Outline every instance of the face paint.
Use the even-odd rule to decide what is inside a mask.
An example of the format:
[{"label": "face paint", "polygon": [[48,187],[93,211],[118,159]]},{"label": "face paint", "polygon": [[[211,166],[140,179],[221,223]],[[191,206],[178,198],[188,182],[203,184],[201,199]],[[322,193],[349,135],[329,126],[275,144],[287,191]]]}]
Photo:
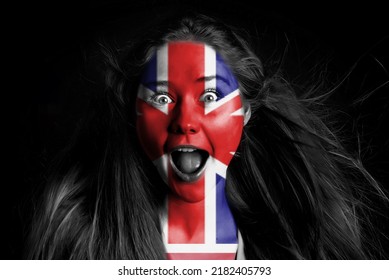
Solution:
[{"label": "face paint", "polygon": [[158,49],[146,67],[137,95],[137,133],[144,150],[156,166],[160,174],[172,191],[167,200],[166,215],[162,222],[164,242],[168,259],[234,259],[237,251],[237,228],[225,197],[225,183],[227,167],[240,142],[243,126],[243,112],[238,83],[229,68],[212,48],[200,43],[186,42],[175,42],[164,45]]},{"label": "face paint", "polygon": [[243,112],[238,83],[228,66],[214,50],[205,44],[189,42],[172,42],[159,48],[149,62],[142,77],[137,96],[137,133],[142,146],[148,156],[155,164],[162,178],[166,181],[173,193],[185,201],[194,202],[203,200],[205,195],[204,184],[204,175],[207,168],[212,168],[212,161],[216,160],[227,167],[231,160],[240,142],[243,127]]}]

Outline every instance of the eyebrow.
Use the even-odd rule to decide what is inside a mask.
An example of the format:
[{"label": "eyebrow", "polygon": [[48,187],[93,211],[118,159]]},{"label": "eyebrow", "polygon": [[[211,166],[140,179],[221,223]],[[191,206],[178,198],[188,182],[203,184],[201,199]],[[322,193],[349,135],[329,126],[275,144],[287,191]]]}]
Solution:
[{"label": "eyebrow", "polygon": [[[230,83],[229,79],[219,75],[210,75],[212,76],[207,76],[198,78],[196,81],[203,81],[207,82],[216,79],[221,80],[227,84],[228,85],[230,85]],[[144,85],[151,86],[164,86],[168,87],[169,85],[169,81],[149,81]]]},{"label": "eyebrow", "polygon": [[230,85],[230,83],[229,79],[226,78],[222,76],[218,75],[214,75],[210,76],[202,77],[196,80],[201,81],[210,81],[214,79],[222,80],[224,82],[228,85]]},{"label": "eyebrow", "polygon": [[151,86],[155,86],[153,87],[160,86],[164,86],[168,87],[169,86],[169,82],[167,81],[149,81],[143,84],[146,84],[144,85]]}]

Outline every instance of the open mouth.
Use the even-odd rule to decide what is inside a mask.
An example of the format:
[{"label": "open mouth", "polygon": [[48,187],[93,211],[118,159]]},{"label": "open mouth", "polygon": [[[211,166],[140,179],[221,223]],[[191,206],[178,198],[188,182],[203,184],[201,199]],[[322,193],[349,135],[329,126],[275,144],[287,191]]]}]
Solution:
[{"label": "open mouth", "polygon": [[204,171],[205,167],[209,154],[207,151],[199,149],[189,146],[183,146],[175,149],[170,153],[170,160],[173,170],[178,177],[182,180],[188,182],[193,182],[198,180]]}]

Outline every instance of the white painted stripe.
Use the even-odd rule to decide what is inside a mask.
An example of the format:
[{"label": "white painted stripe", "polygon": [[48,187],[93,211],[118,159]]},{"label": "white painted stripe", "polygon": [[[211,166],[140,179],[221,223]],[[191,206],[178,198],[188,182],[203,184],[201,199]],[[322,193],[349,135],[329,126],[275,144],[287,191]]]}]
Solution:
[{"label": "white painted stripe", "polygon": [[146,87],[141,84],[138,89],[137,97],[142,100],[146,102],[148,102],[151,97],[155,94],[153,91]]},{"label": "white painted stripe", "polygon": [[214,165],[215,165],[213,157],[209,157],[205,171],[205,230],[205,244],[216,244],[216,178],[215,169]]},{"label": "white painted stripe", "polygon": [[238,244],[215,244],[211,245],[205,244],[167,244],[166,247],[168,253],[236,253],[238,248]]},{"label": "white painted stripe", "polygon": [[237,110],[230,114],[230,116],[244,116],[244,111],[242,106],[241,108]]},{"label": "white painted stripe", "polygon": [[225,179],[226,179],[226,175],[227,169],[228,166],[223,163],[220,161],[216,159],[214,159],[215,172],[221,176]]},{"label": "white painted stripe", "polygon": [[[168,80],[168,45],[163,46],[157,50],[157,81],[161,82],[162,81],[167,82]],[[164,85],[157,85],[157,92],[167,92],[170,90]],[[155,107],[167,115],[168,115],[168,105],[166,104],[165,106],[157,107]]]},{"label": "white painted stripe", "polygon": [[[210,47],[205,45],[204,50],[204,75],[205,77],[216,76],[216,52]],[[205,81],[205,89],[216,89],[216,78],[208,81]]]},{"label": "white painted stripe", "polygon": [[163,46],[157,50],[157,81],[168,81],[168,45],[165,45]]},{"label": "white painted stripe", "polygon": [[209,105],[205,106],[205,114],[207,114],[218,108],[231,100],[237,96],[239,96],[239,89],[237,89],[231,93],[227,95],[223,98],[216,102],[210,103]]},{"label": "white painted stripe", "polygon": [[[148,88],[142,85],[140,85],[138,89],[138,98],[146,102],[150,105],[167,115],[168,113],[168,105],[162,106],[155,106],[150,100],[155,94],[155,92],[154,92]],[[141,113],[137,112],[137,115],[139,116],[143,115]],[[165,91],[167,90],[162,90]]]}]

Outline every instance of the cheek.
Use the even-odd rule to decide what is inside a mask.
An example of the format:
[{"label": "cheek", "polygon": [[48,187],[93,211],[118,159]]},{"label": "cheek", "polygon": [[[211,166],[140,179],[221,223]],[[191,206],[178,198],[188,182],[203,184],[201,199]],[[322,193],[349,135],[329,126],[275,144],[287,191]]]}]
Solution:
[{"label": "cheek", "polygon": [[214,150],[214,156],[221,161],[227,165],[228,165],[234,154],[240,142],[242,134],[243,128],[243,116],[231,116],[231,110],[225,110],[221,112],[219,110],[218,114],[214,114],[210,113],[203,125],[206,134]]},{"label": "cheek", "polygon": [[136,127],[138,138],[144,150],[151,160],[157,159],[163,155],[164,151],[164,145],[166,141],[168,134],[167,135],[169,121],[167,115],[163,116],[159,110],[152,108],[143,101],[139,100],[137,104],[137,109],[138,115],[136,125]]},{"label": "cheek", "polygon": [[227,150],[231,147],[234,151],[238,145],[240,141],[243,128],[243,117],[226,118],[229,116],[218,115],[220,116],[214,118],[205,124],[207,127],[209,137],[214,143],[219,144],[215,146],[219,149]]}]

